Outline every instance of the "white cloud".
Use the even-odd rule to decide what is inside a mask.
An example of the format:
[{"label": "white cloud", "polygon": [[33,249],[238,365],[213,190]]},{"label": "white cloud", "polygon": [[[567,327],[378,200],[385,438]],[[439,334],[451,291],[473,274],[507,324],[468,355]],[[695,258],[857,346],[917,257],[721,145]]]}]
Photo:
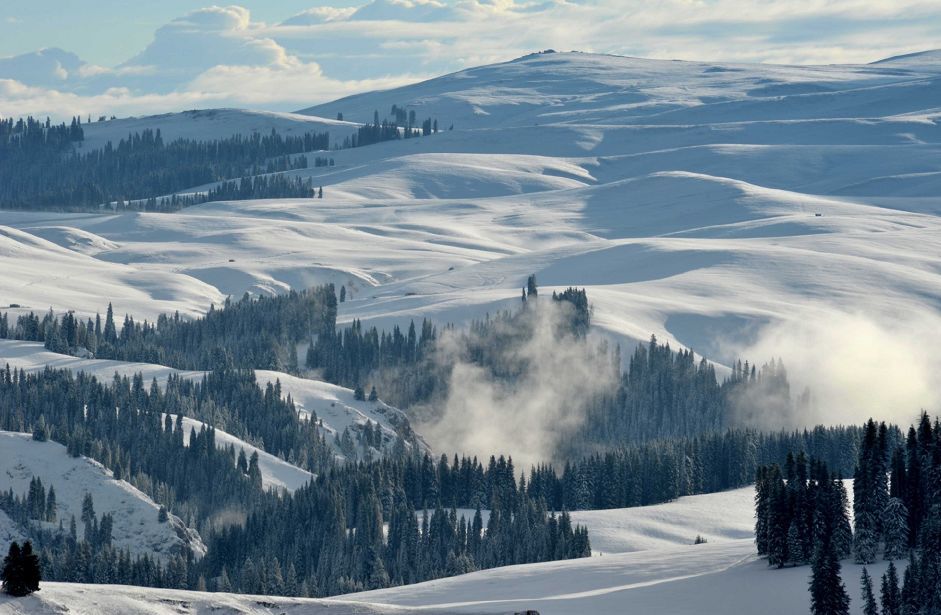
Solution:
[{"label": "white cloud", "polygon": [[363,80],[341,80],[326,77],[317,64],[296,62],[293,66],[275,68],[263,66],[217,66],[199,75],[188,87],[188,91],[197,92],[221,100],[234,96],[242,105],[268,106],[287,102],[291,108],[299,108],[311,100],[331,100],[358,92],[395,87],[418,80],[420,78],[406,75]]},{"label": "white cloud", "polygon": [[340,8],[334,7],[316,7],[302,12],[287,19],[280,25],[287,26],[300,26],[313,25],[348,19],[356,11],[355,7]]},{"label": "white cloud", "polygon": [[460,18],[461,12],[453,7],[438,0],[374,0],[356,10],[349,18],[355,20],[368,20],[372,21],[395,20],[426,22],[454,20]]},{"label": "white cloud", "polygon": [[238,6],[220,7],[214,6],[195,11],[158,29],[152,42],[139,54],[127,62],[122,67],[152,66],[158,70],[151,76],[163,78],[163,82],[157,86],[165,90],[178,87],[204,71],[220,65],[287,67],[294,65],[296,61],[283,47],[271,39],[255,34],[248,10]]}]

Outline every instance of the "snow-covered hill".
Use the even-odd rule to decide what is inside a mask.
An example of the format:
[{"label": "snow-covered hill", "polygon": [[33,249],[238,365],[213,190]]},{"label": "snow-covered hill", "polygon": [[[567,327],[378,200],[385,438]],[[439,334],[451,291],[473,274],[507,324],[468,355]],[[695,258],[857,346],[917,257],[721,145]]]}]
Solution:
[{"label": "snow-covered hill", "polygon": [[236,109],[202,109],[152,116],[125,118],[83,124],[85,138],[82,145],[83,151],[102,148],[110,141],[116,143],[130,134],[148,130],[159,130],[165,142],[183,138],[193,140],[217,140],[239,135],[247,136],[252,134],[269,135],[273,130],[284,136],[300,136],[306,133],[330,133],[331,143],[341,141],[356,130],[357,124],[329,119],[297,114]]},{"label": "snow-covered hill", "polygon": [[[846,422],[894,411],[899,419],[940,403],[941,339],[928,342],[941,328],[941,273],[936,259],[941,243],[941,57],[931,53],[857,66],[782,66],[658,61],[578,53],[534,54],[511,62],[468,70],[395,90],[358,95],[302,112],[363,122],[397,104],[454,129],[430,136],[332,152],[337,166],[292,171],[324,186],[324,198],[208,203],[173,214],[77,215],[5,212],[0,220],[0,303],[94,313],[110,299],[118,310],[153,319],[160,312],[198,313],[227,295],[279,292],[326,282],[347,286],[348,301],[340,306],[340,320],[387,326],[425,317],[458,324],[515,304],[528,274],[534,273],[543,289],[586,286],[598,330],[627,345],[651,335],[723,363],[740,356],[760,361],[782,355],[797,385],[811,384],[827,414],[811,420]],[[862,361],[865,338],[896,358],[899,373],[874,391],[878,367]],[[185,127],[192,118],[135,119],[135,123]],[[260,120],[253,115],[229,123],[255,127]]]},{"label": "snow-covered hill", "polygon": [[[67,530],[72,516],[76,518],[79,538],[83,535],[84,527],[81,521],[83,500],[86,493],[92,494],[96,515],[111,513],[113,518],[112,544],[121,549],[127,548],[135,555],[148,554],[163,558],[190,550],[197,556],[203,555],[206,549],[197,533],[172,514],[162,524],[158,519],[159,506],[143,493],[125,481],[113,479],[112,473],[98,463],[87,458],[69,456],[64,446],[50,441],[40,442],[33,440],[31,435],[11,432],[0,432],[0,491],[11,490],[21,498],[28,492],[30,481],[37,476],[47,490],[51,487],[56,490],[57,518]],[[11,533],[9,519],[4,515],[0,520],[0,539],[6,533]],[[14,526],[13,533],[23,534],[23,530]],[[58,528],[58,523],[47,524],[50,529]]]},{"label": "snow-covered hill", "polygon": [[[291,396],[299,413],[299,420],[308,420],[313,412],[318,417],[318,429],[326,437],[328,444],[335,446],[337,456],[341,458],[346,454],[336,445],[335,438],[348,428],[354,437],[369,422],[381,428],[384,440],[382,451],[373,451],[376,455],[390,451],[398,439],[396,427],[407,421],[403,412],[381,401],[357,401],[352,390],[327,383],[267,370],[256,370],[256,378],[261,387],[280,382],[282,393],[285,397]],[[161,365],[74,357],[47,351],[41,343],[0,339],[0,366],[30,370],[50,368],[85,372],[107,382],[116,374],[129,377],[140,372],[146,382],[156,379],[159,385],[165,382],[169,374],[176,373],[191,379],[200,380],[205,372],[178,370]],[[285,488],[292,491],[306,483],[311,477],[309,472],[265,452],[217,427],[216,444],[221,447],[232,444],[237,449],[244,449],[247,456],[259,450],[263,482],[266,487]],[[184,421],[187,437],[192,426],[199,430],[203,423],[186,417]],[[426,446],[419,438],[419,446]]]}]

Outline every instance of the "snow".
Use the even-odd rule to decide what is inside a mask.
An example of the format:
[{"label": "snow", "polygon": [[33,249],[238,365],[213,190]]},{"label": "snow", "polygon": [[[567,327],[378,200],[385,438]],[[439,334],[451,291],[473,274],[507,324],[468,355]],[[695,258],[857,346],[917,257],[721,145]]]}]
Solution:
[{"label": "snow", "polygon": [[[809,611],[808,566],[776,570],[756,556],[752,534],[753,489],[749,487],[721,493],[686,497],[664,505],[604,511],[573,512],[574,521],[593,523],[589,530],[596,556],[582,559],[503,567],[418,584],[342,596],[330,601],[242,596],[123,587],[108,588],[47,582],[40,593],[19,604],[24,608],[52,610],[58,604],[68,604],[71,613],[116,612],[159,614],[174,613],[184,604],[194,611],[268,613],[260,603],[269,603],[276,612],[316,613],[329,604],[329,613],[368,612],[485,613],[511,613],[533,608],[543,615],[618,614],[722,615],[733,613],[791,614]],[[861,567],[844,560],[843,580],[852,599],[851,614],[862,613],[858,590]],[[888,563],[878,562],[867,567],[874,579],[882,575]],[[0,613],[16,612],[11,602],[0,601]],[[709,539],[706,544],[691,545],[697,533]]]},{"label": "snow", "polygon": [[[379,426],[384,434],[382,453],[390,451],[398,437],[394,426],[406,420],[403,412],[379,400],[374,402],[355,400],[353,390],[319,381],[268,370],[256,370],[256,379],[261,387],[280,382],[283,397],[291,396],[301,419],[309,419],[312,411],[318,416],[318,429],[326,437],[328,445],[335,446],[334,436],[343,432],[347,428],[354,432],[364,427],[367,421]],[[186,371],[155,364],[80,358],[47,351],[41,343],[0,339],[0,366],[35,371],[50,368],[85,372],[104,382],[110,381],[115,374],[128,377],[141,373],[146,383],[156,378],[158,384],[164,384],[171,373],[193,380],[201,380],[206,373],[202,371]],[[292,491],[307,483],[311,476],[309,472],[265,452],[221,430],[217,428],[217,445],[221,447],[231,443],[238,449],[243,448],[248,456],[258,449],[264,486]],[[199,427],[203,423],[186,417],[188,437],[190,424]],[[428,448],[418,437],[420,447]],[[337,456],[342,458],[343,454],[337,448]]]},{"label": "snow", "polygon": [[[292,492],[306,485],[314,476],[309,472],[291,464],[224,431],[216,429],[215,434],[216,447],[225,449],[231,446],[237,451],[244,451],[246,458],[250,458],[254,452],[260,457],[258,463],[262,478],[262,484],[265,489],[285,490]],[[188,446],[192,430],[199,432],[207,425],[203,422],[184,416],[182,420],[184,437],[184,445]],[[177,415],[171,415],[175,425]]]},{"label": "snow", "polygon": [[941,280],[935,257],[941,247],[940,57],[935,52],[860,66],[789,66],[671,62],[578,53],[536,54],[388,91],[363,94],[287,116],[227,110],[136,119],[119,130],[151,126],[204,138],[225,131],[268,130],[273,122],[333,122],[304,114],[368,121],[397,103],[456,129],[431,136],[332,152],[337,166],[291,171],[324,186],[324,198],[207,203],[173,214],[75,214],[4,212],[0,222],[0,302],[94,314],[112,300],[117,313],[149,318],[176,310],[190,316],[243,292],[274,293],[328,282],[347,286],[348,301],[340,306],[340,323],[358,319],[382,327],[425,318],[459,324],[514,305],[529,273],[547,291],[572,285],[587,287],[598,330],[626,346],[655,334],[659,339],[725,363],[761,329],[833,321],[852,313],[883,324],[940,320]]},{"label": "snow", "polygon": [[354,123],[288,113],[234,109],[202,109],[153,116],[124,118],[83,124],[85,138],[82,144],[82,152],[104,147],[110,141],[116,143],[130,134],[149,129],[155,131],[159,129],[165,143],[182,138],[194,140],[213,140],[224,139],[237,135],[247,136],[252,134],[269,135],[273,129],[283,136],[301,136],[306,133],[316,133],[329,132],[332,144],[355,132],[358,126]]},{"label": "snow", "polygon": [[[280,381],[283,395],[290,395],[301,417],[308,418],[315,413],[319,421],[322,420],[321,431],[327,438],[328,444],[333,444],[333,437],[348,429],[354,432],[363,427],[369,422],[381,429],[383,434],[383,443],[382,452],[387,452],[394,444],[397,437],[395,426],[407,420],[404,412],[381,401],[365,401],[356,400],[354,391],[350,389],[322,381],[299,377],[279,372],[264,370],[256,370],[256,377],[262,386]],[[422,441],[420,436],[416,436],[420,447],[427,450],[427,445]]]},{"label": "snow", "polygon": [[593,556],[640,551],[669,549],[694,543],[697,536],[701,536],[711,544],[754,539],[754,487],[718,493],[684,497],[664,504],[624,509],[574,511],[570,513],[573,523],[588,527]]},{"label": "snow", "polygon": [[[534,609],[543,615],[593,613],[723,615],[729,613],[789,614],[809,611],[809,566],[780,570],[772,569],[754,553],[754,488],[747,487],[724,492],[684,497],[666,504],[622,509],[571,512],[573,523],[587,524],[593,551],[592,558],[505,567],[407,586],[353,594],[342,597],[396,606],[419,606],[432,612],[501,613]],[[861,613],[857,586],[862,567],[843,561],[843,579],[853,600],[851,613]],[[885,571],[886,561],[867,566],[875,579]],[[692,544],[698,534],[708,541],[704,544]]]},{"label": "snow", "polygon": [[[72,516],[76,518],[79,537],[85,533],[81,519],[82,505],[85,494],[91,493],[97,516],[110,512],[113,518],[112,544],[121,549],[128,548],[134,555],[151,554],[163,559],[188,548],[200,557],[207,550],[195,530],[188,529],[179,518],[170,514],[166,523],[158,522],[159,506],[143,493],[125,481],[114,479],[111,472],[98,463],[85,457],[74,458],[68,455],[65,446],[50,441],[40,442],[33,440],[31,434],[26,434],[1,431],[0,436],[0,490],[6,491],[12,488],[14,494],[23,497],[28,491],[30,479],[39,477],[47,490],[52,487],[56,490],[57,518],[67,530]],[[0,534],[10,532],[8,519],[5,515],[0,521]],[[50,530],[59,527],[57,523],[49,525]]]},{"label": "snow", "polygon": [[274,614],[297,615],[378,615],[382,614],[411,615],[428,612],[423,610],[392,607],[381,607],[367,604],[324,600],[214,593],[114,585],[94,585],[49,582],[42,583],[40,591],[27,597],[14,599],[0,593],[0,614],[18,615],[22,613],[71,613],[77,615],[98,615],[103,613],[127,615],[179,615],[183,613],[215,613],[221,615],[270,615]]}]

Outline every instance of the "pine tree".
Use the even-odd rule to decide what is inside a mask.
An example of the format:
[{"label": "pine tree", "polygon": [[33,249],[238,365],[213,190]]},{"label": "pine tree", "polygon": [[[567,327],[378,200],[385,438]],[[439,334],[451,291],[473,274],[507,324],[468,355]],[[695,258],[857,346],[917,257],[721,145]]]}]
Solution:
[{"label": "pine tree", "polygon": [[854,475],[854,517],[853,550],[856,563],[869,564],[874,562],[880,540],[882,516],[888,499],[888,489],[886,481],[885,452],[885,424],[878,427],[871,418],[866,424],[858,462]]},{"label": "pine tree", "polygon": [[862,571],[861,580],[861,586],[863,606],[863,615],[879,615],[879,608],[873,593],[871,578],[865,566]]},{"label": "pine tree", "polygon": [[901,606],[901,597],[897,570],[893,562],[890,562],[886,572],[883,576],[881,585],[880,600],[882,608],[882,615],[902,615]]},{"label": "pine tree", "polygon": [[811,603],[811,615],[848,615],[850,601],[840,576],[840,564],[832,538],[827,535],[818,545],[812,561],[812,574],[810,583]]},{"label": "pine tree", "polygon": [[22,547],[15,541],[10,544],[8,553],[3,562],[3,567],[0,573],[3,591],[15,597],[22,597],[38,590],[41,577],[41,571],[38,557],[33,553],[31,541],[25,542]]},{"label": "pine tree", "polygon": [[55,522],[57,517],[57,506],[56,495],[54,487],[50,486],[46,501],[45,520],[48,522]]},{"label": "pine tree", "polygon": [[908,526],[908,514],[902,499],[897,497],[891,497],[884,511],[882,523],[885,541],[884,559],[889,560],[903,559],[907,551],[909,531]]},{"label": "pine tree", "polygon": [[787,537],[787,544],[788,560],[795,564],[804,564],[805,558],[803,551],[803,544],[799,535],[797,519],[793,519],[789,527]]},{"label": "pine tree", "polygon": [[222,570],[216,582],[216,591],[221,592],[231,592],[232,588],[231,584],[226,567],[224,565]]},{"label": "pine tree", "polygon": [[538,289],[535,274],[530,274],[527,279],[527,284],[526,288],[528,297],[532,298],[536,298],[538,295]]},{"label": "pine tree", "polygon": [[117,341],[117,337],[112,304],[109,302],[107,310],[105,325],[103,334],[106,342],[112,344]]},{"label": "pine tree", "polygon": [[48,440],[49,434],[44,415],[40,415],[39,419],[33,431],[33,439],[40,442],[44,442]]}]

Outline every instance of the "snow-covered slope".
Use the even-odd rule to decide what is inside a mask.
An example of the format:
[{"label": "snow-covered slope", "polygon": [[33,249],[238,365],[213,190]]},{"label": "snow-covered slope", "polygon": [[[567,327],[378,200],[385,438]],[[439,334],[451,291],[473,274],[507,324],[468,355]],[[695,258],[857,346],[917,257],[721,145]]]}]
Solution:
[{"label": "snow-covered slope", "polygon": [[[188,529],[179,518],[171,514],[165,524],[158,521],[159,506],[144,494],[123,480],[114,480],[110,471],[96,462],[83,457],[75,458],[68,455],[64,446],[50,441],[40,442],[33,440],[30,434],[0,432],[0,490],[11,490],[22,498],[28,491],[30,480],[34,477],[40,478],[46,490],[53,486],[56,492],[57,516],[67,530],[71,516],[76,517],[79,536],[83,534],[84,528],[81,522],[82,504],[86,493],[92,494],[96,515],[111,513],[114,521],[112,537],[114,546],[130,549],[132,553],[155,555],[162,558],[191,549],[197,557],[205,553],[205,547],[195,530]],[[8,525],[0,521],[0,533]],[[50,529],[57,527],[58,523],[49,525]]]},{"label": "snow-covered slope", "polygon": [[[267,489],[285,490],[292,492],[308,483],[314,477],[311,473],[291,464],[224,431],[217,429],[215,433],[216,448],[227,448],[231,446],[237,451],[243,451],[248,459],[256,452],[259,457],[258,465],[261,473],[263,486]],[[189,445],[190,436],[194,429],[197,433],[208,426],[203,422],[184,416],[182,420],[185,446]],[[178,415],[171,415],[174,425]]]},{"label": "snow-covered slope", "polygon": [[[352,390],[321,381],[308,379],[268,370],[256,370],[256,377],[261,387],[280,382],[282,394],[293,399],[301,420],[308,420],[313,412],[317,415],[319,431],[326,437],[328,444],[335,445],[335,437],[348,428],[354,436],[369,422],[380,427],[384,436],[383,449],[375,454],[391,451],[398,437],[396,427],[401,427],[407,420],[401,411],[380,401],[357,401]],[[156,379],[161,385],[172,372],[197,381],[204,376],[204,372],[178,370],[161,365],[74,357],[47,351],[41,343],[0,339],[0,366],[30,370],[41,370],[47,367],[85,372],[107,382],[116,374],[129,377],[140,372],[146,382]],[[266,487],[285,488],[292,491],[306,483],[311,477],[310,473],[260,450],[251,444],[221,430],[217,427],[217,446],[235,445],[236,450],[243,448],[249,457],[254,450],[259,450],[263,483]],[[192,425],[199,429],[202,423],[185,417],[187,436]],[[343,457],[344,453],[337,447],[337,457]],[[425,447],[419,438],[419,445]]]},{"label": "snow-covered slope", "polygon": [[103,147],[110,141],[115,143],[131,134],[146,130],[159,130],[165,142],[182,138],[194,140],[210,140],[223,139],[238,135],[248,136],[252,134],[269,135],[273,130],[284,136],[298,136],[308,133],[330,132],[331,142],[341,141],[356,130],[357,125],[353,123],[289,113],[232,109],[202,109],[152,116],[124,118],[83,124],[85,138],[82,147],[85,151]]},{"label": "snow-covered slope", "polygon": [[19,615],[25,613],[71,613],[77,615],[179,615],[184,613],[226,615],[412,615],[429,612],[421,609],[386,607],[360,603],[267,596],[258,596],[162,589],[117,585],[89,585],[65,583],[43,583],[40,591],[27,597],[14,599],[0,593],[0,614]]},{"label": "snow-covered slope", "polygon": [[[433,612],[504,613],[534,609],[543,615],[592,613],[722,615],[730,613],[788,614],[809,612],[808,582],[810,570],[807,566],[782,570],[769,569],[766,561],[755,556],[753,506],[754,488],[750,487],[719,493],[686,497],[663,505],[601,511],[578,511],[571,514],[574,522],[587,524],[593,551],[592,558],[499,568],[408,586],[354,594],[347,597],[385,605],[420,606]],[[851,613],[862,613],[857,591],[861,567],[844,560],[842,577],[853,599]],[[885,561],[867,567],[873,576],[884,573]],[[704,544],[692,544],[698,534],[708,541]]]},{"label": "snow-covered slope", "polygon": [[[0,302],[95,313],[110,299],[118,312],[151,318],[173,309],[189,315],[244,291],[270,293],[327,282],[348,287],[338,318],[386,326],[423,318],[460,324],[517,303],[520,288],[532,272],[544,289],[586,286],[599,330],[626,344],[656,336],[723,362],[740,355],[761,361],[782,353],[796,381],[814,386],[829,414],[814,420],[851,421],[885,410],[889,400],[870,391],[842,401],[816,387],[834,383],[854,392],[873,380],[861,365],[859,382],[845,381],[846,371],[812,379],[865,353],[849,348],[829,366],[812,363],[863,326],[896,344],[899,358],[927,352],[921,364],[941,364],[923,337],[941,327],[941,275],[936,256],[941,246],[941,58],[934,53],[857,66],[785,66],[672,62],[576,53],[531,55],[515,61],[472,69],[395,90],[363,94],[302,112],[363,122],[399,104],[454,128],[431,136],[332,152],[337,166],[292,171],[324,186],[324,198],[208,203],[173,214],[86,215],[4,212],[0,240]],[[890,405],[906,413],[937,403],[933,368],[920,373],[909,366],[899,371],[920,380]],[[910,336],[895,331],[899,322],[909,323]]]}]

